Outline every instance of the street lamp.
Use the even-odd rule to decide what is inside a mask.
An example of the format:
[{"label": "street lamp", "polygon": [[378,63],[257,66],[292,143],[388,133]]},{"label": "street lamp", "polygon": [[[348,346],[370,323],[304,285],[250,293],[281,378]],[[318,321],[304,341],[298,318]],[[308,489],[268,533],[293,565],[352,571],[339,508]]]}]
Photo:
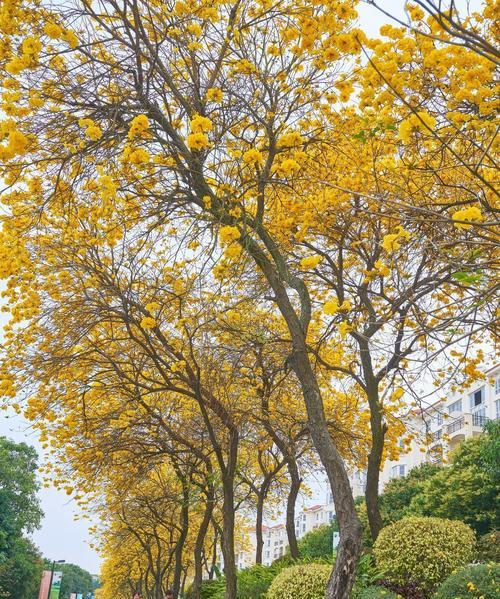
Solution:
[{"label": "street lamp", "polygon": [[50,578],[49,587],[47,595],[47,599],[50,599],[50,596],[53,579],[55,567],[56,564],[64,564],[66,560],[53,560],[51,569],[51,573]]}]

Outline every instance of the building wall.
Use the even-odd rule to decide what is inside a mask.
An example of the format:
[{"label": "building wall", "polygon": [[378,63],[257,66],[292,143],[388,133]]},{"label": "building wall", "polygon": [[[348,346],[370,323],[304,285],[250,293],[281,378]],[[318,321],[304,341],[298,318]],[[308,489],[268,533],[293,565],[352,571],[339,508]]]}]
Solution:
[{"label": "building wall", "polygon": [[500,364],[486,371],[486,380],[477,382],[468,389],[450,393],[445,400],[434,404],[410,421],[408,427],[415,430],[416,437],[408,453],[400,455],[398,461],[386,461],[380,477],[380,491],[393,478],[404,476],[414,467],[426,462],[433,463],[446,463],[450,453],[464,440],[482,433],[485,422],[500,418]]}]

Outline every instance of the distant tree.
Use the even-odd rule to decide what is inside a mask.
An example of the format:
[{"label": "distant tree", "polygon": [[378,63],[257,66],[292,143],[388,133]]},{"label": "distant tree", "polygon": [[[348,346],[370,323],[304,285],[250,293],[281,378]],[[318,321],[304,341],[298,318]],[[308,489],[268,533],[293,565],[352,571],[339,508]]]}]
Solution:
[{"label": "distant tree", "polygon": [[461,520],[470,525],[478,535],[500,528],[499,489],[495,476],[495,472],[491,469],[489,459],[496,444],[498,448],[498,437],[486,434],[464,442],[453,456],[451,465],[439,471],[422,485],[420,492],[412,499],[410,510],[416,514]]},{"label": "distant tree", "polygon": [[60,599],[69,599],[71,593],[82,594],[85,598],[85,594],[94,592],[95,586],[91,574],[87,571],[77,565],[71,564],[65,564],[60,567],[60,569],[63,575],[61,582]]},{"label": "distant tree", "polygon": [[311,531],[299,540],[299,550],[301,558],[328,558],[332,556],[333,550],[333,532],[338,530],[338,525],[336,520],[333,520],[331,524],[319,526],[319,527]]},{"label": "distant tree", "polygon": [[419,494],[426,482],[436,474],[442,470],[442,467],[432,464],[425,463],[410,470],[407,476],[393,479],[389,481],[380,497],[380,506],[385,525],[412,514],[410,506],[413,498]]},{"label": "distant tree", "polygon": [[37,595],[40,583],[43,567],[42,560],[35,546],[27,539],[21,536],[13,539],[10,544],[8,552],[4,551],[0,554],[0,597],[12,599],[32,599]]},{"label": "distant tree", "polygon": [[36,594],[40,580],[42,568],[42,561],[35,546],[24,537],[23,533],[32,531],[39,526],[42,515],[37,496],[39,486],[36,477],[37,455],[34,449],[23,443],[18,444],[4,437],[0,437],[0,596],[11,599],[31,599]]}]

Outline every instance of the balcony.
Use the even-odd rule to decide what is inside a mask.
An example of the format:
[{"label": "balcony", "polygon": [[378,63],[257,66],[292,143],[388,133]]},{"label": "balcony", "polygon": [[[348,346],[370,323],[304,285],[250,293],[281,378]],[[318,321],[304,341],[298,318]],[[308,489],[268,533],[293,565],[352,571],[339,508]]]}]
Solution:
[{"label": "balcony", "polygon": [[478,415],[479,414],[473,414],[472,417],[472,424],[474,427],[478,427],[483,428],[489,420],[487,417]]}]

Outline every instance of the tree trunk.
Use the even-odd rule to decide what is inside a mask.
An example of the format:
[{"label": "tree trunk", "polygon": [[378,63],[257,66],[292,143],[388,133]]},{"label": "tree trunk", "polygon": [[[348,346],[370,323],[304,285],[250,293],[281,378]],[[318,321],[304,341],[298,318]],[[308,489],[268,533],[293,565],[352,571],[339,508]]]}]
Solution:
[{"label": "tree trunk", "polygon": [[193,599],[200,599],[201,595],[201,587],[203,575],[203,551],[205,540],[211,520],[214,507],[214,494],[212,489],[207,494],[206,504],[203,518],[198,531],[195,543],[194,552],[194,576],[191,588],[191,595]]},{"label": "tree trunk", "polygon": [[223,489],[224,493],[223,508],[222,552],[224,559],[224,572],[226,585],[225,592],[225,599],[236,599],[237,581],[236,575],[237,571],[235,560],[234,541],[234,531],[235,517],[234,500],[233,477],[223,476]]},{"label": "tree trunk", "polygon": [[300,555],[298,547],[295,525],[295,506],[299,491],[300,491],[301,481],[296,461],[293,459],[288,459],[287,462],[288,471],[291,479],[290,487],[287,500],[286,523],[286,528],[290,554],[293,559],[298,559]]},{"label": "tree trunk", "polygon": [[326,595],[326,599],[349,599],[362,547],[362,528],[356,512],[353,496],[344,462],[332,440],[324,412],[319,386],[308,357],[305,346],[301,351],[294,351],[293,366],[301,385],[307,410],[311,434],[315,446],[328,477],[333,496],[336,514],[339,525],[340,538],[334,570],[328,584]]},{"label": "tree trunk", "polygon": [[262,487],[257,495],[256,522],[256,545],[255,564],[262,564],[262,558],[264,542],[263,537],[263,515],[265,495],[268,491],[264,491],[263,491]]},{"label": "tree trunk", "polygon": [[368,458],[366,487],[365,492],[365,500],[367,509],[367,513],[371,536],[374,541],[376,540],[380,531],[383,526],[383,520],[380,512],[378,499],[379,493],[379,478],[384,446],[385,428],[383,424],[378,399],[375,399],[373,408],[371,406],[371,432],[372,440],[371,449]]},{"label": "tree trunk", "polygon": [[189,491],[187,485],[183,483],[182,500],[182,504],[180,514],[180,526],[181,532],[175,548],[175,559],[173,583],[173,589],[175,597],[179,595],[181,589],[183,569],[183,564],[182,562],[184,545],[187,537],[189,525]]}]

